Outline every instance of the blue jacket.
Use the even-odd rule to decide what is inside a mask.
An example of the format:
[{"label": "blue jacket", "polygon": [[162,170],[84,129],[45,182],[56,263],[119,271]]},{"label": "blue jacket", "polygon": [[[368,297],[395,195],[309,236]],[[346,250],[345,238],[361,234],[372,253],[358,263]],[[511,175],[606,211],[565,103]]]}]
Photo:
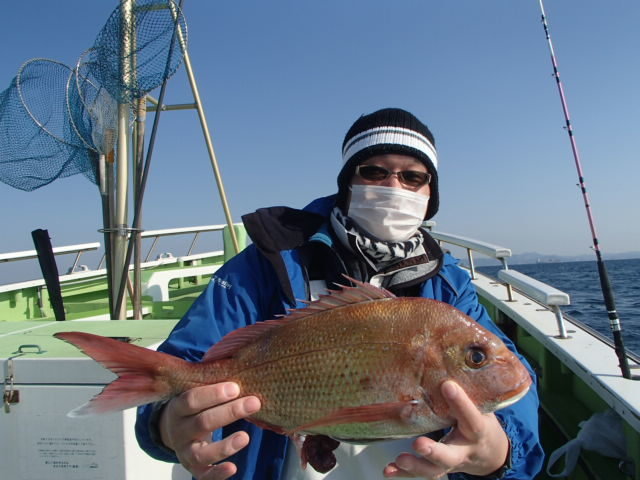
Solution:
[{"label": "blue jacket", "polygon": [[[297,244],[293,241],[290,248],[278,251],[268,245],[260,248],[253,244],[229,261],[217,271],[204,291],[181,320],[159,350],[191,361],[199,361],[206,351],[228,333],[239,328],[285,313],[287,308],[302,308],[306,305],[293,299],[306,299],[308,284]],[[511,442],[511,468],[504,478],[524,480],[534,478],[542,466],[544,456],[538,434],[538,400],[536,388],[532,387],[527,395],[517,403],[496,413]],[[239,421],[213,433],[213,439],[221,439],[238,430],[246,430],[251,438],[250,445],[229,459],[239,467],[235,478],[248,480],[279,479],[287,449],[288,438],[255,426],[245,421]],[[515,351],[515,347],[496,326],[479,302],[468,273],[458,266],[457,260],[445,253],[439,272],[419,286],[421,296],[446,302],[456,307],[501,338],[510,349]],[[139,444],[151,457],[170,462],[177,462],[175,455],[156,442],[151,425],[153,405],[139,407],[136,431]],[[334,197],[325,197],[312,202],[301,214],[315,215],[311,230],[301,232],[299,237],[308,240],[316,226],[324,223],[334,203]],[[315,234],[314,240],[331,244],[331,236]],[[290,291],[282,287],[284,274],[289,279]],[[284,222],[296,224],[297,214],[285,218]],[[535,382],[535,376],[526,361],[520,358],[531,372]],[[279,241],[276,237],[275,244],[286,244],[288,240]],[[473,478],[467,475],[456,474],[463,478]]]}]

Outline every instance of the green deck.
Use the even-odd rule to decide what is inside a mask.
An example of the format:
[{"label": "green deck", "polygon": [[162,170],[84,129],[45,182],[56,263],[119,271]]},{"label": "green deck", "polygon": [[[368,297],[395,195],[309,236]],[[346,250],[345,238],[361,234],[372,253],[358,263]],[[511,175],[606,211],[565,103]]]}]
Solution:
[{"label": "green deck", "polygon": [[69,331],[77,331],[112,337],[124,337],[132,339],[131,343],[143,346],[147,346],[159,343],[167,338],[176,321],[172,319],[162,320],[93,321],[57,322],[0,322],[0,358],[9,358],[18,355],[29,358],[55,358],[81,357],[85,355],[75,347],[54,337],[53,333]]}]

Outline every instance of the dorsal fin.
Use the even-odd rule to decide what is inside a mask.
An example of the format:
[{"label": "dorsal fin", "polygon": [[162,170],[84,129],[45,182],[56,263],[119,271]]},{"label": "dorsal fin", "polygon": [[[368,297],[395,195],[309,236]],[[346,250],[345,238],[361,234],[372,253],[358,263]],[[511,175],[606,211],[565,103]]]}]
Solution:
[{"label": "dorsal fin", "polygon": [[385,289],[373,286],[344,275],[346,279],[352,282],[357,286],[339,285],[342,290],[328,290],[328,294],[321,295],[318,300],[311,302],[304,301],[309,306],[299,309],[289,309],[290,314],[280,318],[256,323],[229,333],[219,342],[211,347],[201,361],[214,361],[229,357],[243,347],[252,343],[267,331],[293,321],[312,315],[349,305],[387,298],[395,298],[394,294]]},{"label": "dorsal fin", "polygon": [[318,300],[311,302],[304,301],[304,303],[308,303],[308,307],[301,309],[291,309],[292,314],[288,318],[294,317],[298,318],[337,307],[386,298],[395,298],[395,295],[386,289],[377,287],[373,285],[359,281],[346,275],[342,275],[348,280],[355,284],[355,287],[344,285],[338,285],[342,290],[334,290],[328,289],[329,294],[324,294],[319,296]]},{"label": "dorsal fin", "polygon": [[225,336],[208,350],[201,361],[214,361],[230,357],[237,351],[246,345],[250,344],[269,330],[278,327],[287,322],[287,317],[282,317],[284,318],[265,321],[244,327],[231,332]]}]

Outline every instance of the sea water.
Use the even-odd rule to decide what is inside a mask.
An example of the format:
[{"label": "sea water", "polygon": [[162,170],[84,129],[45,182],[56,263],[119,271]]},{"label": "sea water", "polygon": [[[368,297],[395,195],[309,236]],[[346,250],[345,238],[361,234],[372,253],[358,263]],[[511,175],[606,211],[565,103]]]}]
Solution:
[{"label": "sea water", "polygon": [[[586,324],[609,338],[612,338],[608,317],[603,298],[596,261],[566,262],[547,262],[532,264],[513,265],[509,267],[554,287],[570,295],[571,304],[562,308],[564,313]],[[622,326],[623,339],[626,349],[640,354],[640,259],[629,259],[627,260],[609,260],[605,261],[610,281],[613,289],[616,307]],[[479,271],[495,277],[500,267],[478,267]]]}]

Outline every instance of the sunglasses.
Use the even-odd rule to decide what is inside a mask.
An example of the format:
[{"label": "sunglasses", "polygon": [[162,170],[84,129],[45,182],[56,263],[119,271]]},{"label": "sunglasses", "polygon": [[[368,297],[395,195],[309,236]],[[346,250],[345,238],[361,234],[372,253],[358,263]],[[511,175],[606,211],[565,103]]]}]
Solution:
[{"label": "sunglasses", "polygon": [[415,188],[421,187],[431,182],[431,173],[412,170],[406,170],[394,172],[380,166],[374,165],[358,165],[356,168],[355,173],[364,180],[375,182],[381,182],[386,180],[392,175],[396,175],[399,181],[404,185]]}]

